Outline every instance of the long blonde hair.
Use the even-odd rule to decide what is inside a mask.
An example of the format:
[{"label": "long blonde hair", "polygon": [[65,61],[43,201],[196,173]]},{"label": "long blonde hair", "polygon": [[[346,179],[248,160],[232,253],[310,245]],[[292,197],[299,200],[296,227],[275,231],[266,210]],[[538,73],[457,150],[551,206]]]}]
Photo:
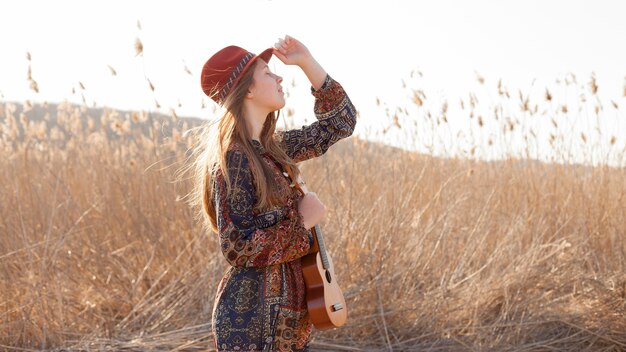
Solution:
[{"label": "long blonde hair", "polygon": [[[216,209],[214,201],[216,172],[219,168],[227,184],[227,198],[231,195],[232,187],[230,180],[226,159],[229,146],[234,142],[238,143],[248,158],[257,199],[255,209],[262,211],[280,203],[279,187],[268,164],[263,161],[251,142],[249,132],[243,114],[243,102],[248,89],[253,83],[254,66],[248,69],[242,76],[236,87],[231,91],[222,104],[225,110],[217,122],[208,122],[199,127],[196,140],[192,155],[193,162],[190,166],[193,176],[193,187],[191,191],[186,197],[189,204],[194,210],[196,220],[201,220],[206,230],[218,231]],[[260,138],[265,150],[278,162],[282,165],[289,165],[297,178],[299,174],[299,169],[295,163],[280,146],[274,135],[279,112],[272,112],[267,115],[261,133]],[[257,60],[254,65],[259,64]]]}]

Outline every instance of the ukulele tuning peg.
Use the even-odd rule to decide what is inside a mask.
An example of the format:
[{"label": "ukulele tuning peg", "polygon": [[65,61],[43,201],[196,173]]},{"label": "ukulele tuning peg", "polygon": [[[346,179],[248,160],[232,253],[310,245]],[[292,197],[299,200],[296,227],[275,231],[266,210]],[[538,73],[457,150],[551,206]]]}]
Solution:
[{"label": "ukulele tuning peg", "polygon": [[287,177],[289,176],[287,172],[283,172],[283,174],[286,178]]},{"label": "ukulele tuning peg", "polygon": [[291,182],[290,187],[294,188],[292,187],[295,187],[295,185],[296,184],[292,183]]}]

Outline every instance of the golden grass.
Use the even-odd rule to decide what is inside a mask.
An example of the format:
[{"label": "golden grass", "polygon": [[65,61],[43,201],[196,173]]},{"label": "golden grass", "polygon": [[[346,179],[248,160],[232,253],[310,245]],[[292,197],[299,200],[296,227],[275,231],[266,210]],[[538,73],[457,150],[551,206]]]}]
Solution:
[{"label": "golden grass", "polygon": [[[323,157],[302,163],[305,179],[330,209],[322,225],[350,311],[348,326],[332,331],[315,333],[314,350],[572,350],[626,350],[626,247],[623,241],[626,230],[626,170],[606,167],[569,166],[514,159],[492,162],[435,158],[380,145],[352,137],[336,145]],[[170,135],[162,136],[160,121],[153,121],[149,133],[142,133],[138,126],[151,123],[144,113],[123,114],[107,110],[96,120],[83,108],[62,104],[56,109],[57,137],[30,122],[26,113],[18,121],[16,106],[1,106],[3,127],[0,175],[0,293],[0,343],[3,347],[135,350],[161,349],[206,350],[213,346],[210,329],[213,294],[226,266],[214,234],[202,233],[181,197],[189,191],[190,181],[174,182],[175,173],[192,141],[177,130],[188,130],[189,124],[174,126]]]},{"label": "golden grass", "polygon": [[[436,158],[351,137],[335,146],[324,156],[301,164],[309,188],[317,193],[330,210],[321,224],[349,307],[349,325],[333,331],[315,332],[313,350],[345,350],[444,351],[477,350],[536,351],[626,350],[626,210],[626,169],[552,164],[510,157],[496,162]],[[86,108],[85,85],[78,81],[84,107],[63,103],[40,119],[33,119],[36,108],[48,109],[47,104],[0,104],[0,335],[0,349],[36,350],[47,349],[93,350],[211,350],[211,312],[216,287],[227,265],[220,251],[215,234],[203,232],[182,197],[191,190],[190,180],[175,179],[194,142],[187,132],[196,122],[178,117],[175,110],[162,121],[144,112],[123,113],[105,108],[99,117]],[[568,143],[567,113],[574,115],[576,107],[558,98],[561,88],[542,91],[544,104],[519,91],[519,101],[498,81],[499,102],[483,111],[474,91],[459,105],[479,131],[496,126],[486,138],[471,131],[466,157],[472,159],[485,148],[509,150],[507,134],[520,133],[529,148],[540,138],[522,118],[544,118],[551,129],[545,137],[560,161],[571,162],[571,144],[588,153],[602,145],[597,136],[578,131]],[[405,108],[387,109],[388,124],[383,133],[400,128],[416,140],[436,137],[452,119],[447,101],[433,106],[420,86],[409,95],[416,114]],[[610,147],[606,157],[621,150],[624,137],[615,130],[615,135],[602,136]],[[596,116],[603,112],[597,96],[598,86],[594,76],[586,86],[593,96]],[[33,91],[38,92],[27,53],[29,63],[28,80]],[[144,49],[140,38],[135,39],[135,54],[143,57]],[[566,86],[577,84],[575,75],[563,78]],[[616,113],[623,117],[618,102],[610,101]],[[410,126],[427,126],[415,136]],[[296,113],[288,107],[284,115],[290,120]],[[146,75],[147,87],[154,93],[155,86]],[[480,86],[485,87],[485,78],[476,73]],[[588,99],[581,92],[580,105]],[[418,70],[410,78],[423,77]]]}]

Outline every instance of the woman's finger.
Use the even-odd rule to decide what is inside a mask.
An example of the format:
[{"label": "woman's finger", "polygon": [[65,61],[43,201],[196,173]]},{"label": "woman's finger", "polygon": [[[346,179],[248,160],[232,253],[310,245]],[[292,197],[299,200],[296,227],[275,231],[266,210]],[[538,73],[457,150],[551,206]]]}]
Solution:
[{"label": "woman's finger", "polygon": [[277,42],[277,43],[274,44],[274,48],[280,52],[284,54],[285,49],[280,45],[281,44]]},{"label": "woman's finger", "polygon": [[287,60],[288,59],[284,56],[285,55],[278,50],[276,48],[273,52],[274,56],[275,54],[284,64]]},{"label": "woman's finger", "polygon": [[290,46],[284,40],[280,39],[278,43],[277,47],[283,49],[283,53],[284,53],[289,50]]}]

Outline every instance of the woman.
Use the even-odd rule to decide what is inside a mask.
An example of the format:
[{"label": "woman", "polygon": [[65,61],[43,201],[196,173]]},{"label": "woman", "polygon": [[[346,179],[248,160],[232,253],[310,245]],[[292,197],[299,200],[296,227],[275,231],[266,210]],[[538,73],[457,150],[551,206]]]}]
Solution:
[{"label": "woman", "polygon": [[[230,266],[219,283],[212,316],[215,348],[219,350],[261,351],[306,351],[311,337],[312,325],[308,317],[300,258],[308,253],[313,241],[310,229],[322,219],[326,208],[313,192],[301,196],[284,173],[284,165],[289,165],[297,178],[299,173],[296,163],[324,154],[332,144],[352,134],[356,123],[356,111],[342,87],[327,74],[302,43],[291,37],[287,36],[257,56],[237,46],[226,47],[212,56],[203,67],[201,81],[203,91],[226,110],[214,132],[214,145],[208,144],[203,155],[202,204],[211,229],[218,234],[221,250]],[[314,113],[318,121],[297,130],[275,131],[278,112],[285,104],[281,77],[271,72],[267,64],[273,54],[285,64],[299,66],[310,80],[315,101]]]}]

